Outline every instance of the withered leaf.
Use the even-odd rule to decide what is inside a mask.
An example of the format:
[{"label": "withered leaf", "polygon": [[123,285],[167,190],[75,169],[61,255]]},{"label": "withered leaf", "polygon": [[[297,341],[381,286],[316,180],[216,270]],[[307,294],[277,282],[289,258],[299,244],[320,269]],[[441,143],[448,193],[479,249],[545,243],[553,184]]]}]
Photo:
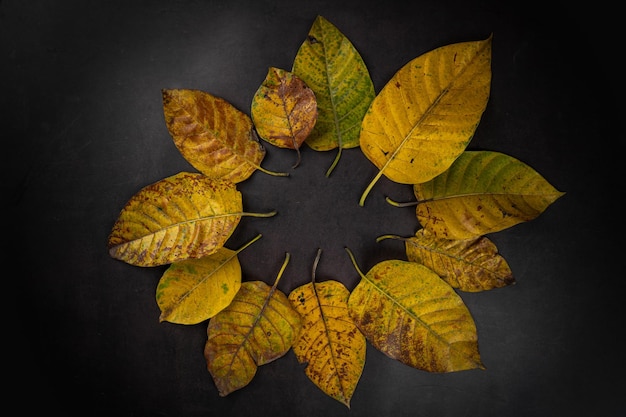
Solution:
[{"label": "withered leaf", "polygon": [[309,135],[317,120],[317,107],[315,95],[302,79],[290,72],[276,67],[270,67],[263,82],[254,95],[251,107],[251,116],[257,132],[261,139],[281,148],[296,149],[298,158],[292,168],[298,167],[301,158],[300,149],[302,144]]},{"label": "withered leaf", "polygon": [[225,396],[249,384],[256,373],[258,367],[284,356],[292,346],[302,327],[300,315],[293,308],[285,294],[276,288],[289,258],[288,253],[284,264],[272,287],[261,281],[243,282],[230,305],[210,319],[207,330],[207,341],[205,345],[204,352],[208,370],[211,374],[220,396]]}]

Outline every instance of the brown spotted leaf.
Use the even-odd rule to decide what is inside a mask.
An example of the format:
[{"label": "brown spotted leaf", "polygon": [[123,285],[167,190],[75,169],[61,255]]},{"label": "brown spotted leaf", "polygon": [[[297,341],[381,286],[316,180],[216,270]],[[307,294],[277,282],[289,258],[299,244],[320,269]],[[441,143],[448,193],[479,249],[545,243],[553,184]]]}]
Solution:
[{"label": "brown spotted leaf", "polygon": [[283,176],[288,174],[273,173],[262,168],[260,164],[267,153],[256,136],[251,119],[224,99],[202,91],[185,89],[163,89],[162,93],[165,122],[176,146],[186,160],[196,169],[210,178],[219,179],[226,179],[236,183],[246,180],[257,169],[269,174]]},{"label": "brown spotted leaf", "polygon": [[300,160],[300,147],[312,130],[317,120],[317,108],[315,94],[299,77],[288,71],[278,68],[270,67],[265,79],[254,95],[251,107],[251,117],[257,132],[260,138],[275,146],[282,148],[295,149],[297,153],[297,160],[293,167],[298,167]]},{"label": "brown spotted leaf", "polygon": [[205,345],[204,352],[208,370],[211,374],[220,396],[225,396],[248,385],[256,373],[258,367],[284,356],[292,346],[298,335],[302,326],[300,316],[293,308],[285,294],[276,288],[289,259],[288,253],[285,262],[272,288],[261,281],[244,282],[230,305],[209,320],[207,331],[207,341]]},{"label": "brown spotted leaf", "polygon": [[237,226],[242,216],[242,195],[231,181],[212,179],[197,173],[182,172],[143,188],[129,200],[120,213],[108,238],[108,245],[110,256],[136,266],[154,266],[172,263],[190,258],[199,258],[213,253],[223,245]]},{"label": "brown spotted leaf", "polygon": [[404,241],[408,261],[422,264],[434,271],[444,280],[453,287],[468,292],[477,292],[499,288],[516,283],[507,261],[499,253],[494,243],[485,236],[461,240],[451,240],[438,238],[425,229],[419,229],[413,237],[405,238],[391,235],[381,236],[378,240],[389,238],[399,239]]},{"label": "brown spotted leaf", "polygon": [[431,372],[452,372],[479,368],[483,368],[478,349],[478,341],[475,323],[469,311],[457,293],[433,271],[418,263],[400,260],[386,260],[377,264],[364,275],[358,268],[352,254],[348,251],[361,279],[350,295],[348,306],[350,313],[357,325],[373,346],[389,357],[415,368]]},{"label": "brown spotted leaf", "polygon": [[366,340],[349,315],[347,303],[350,293],[341,282],[330,280],[319,282],[312,281],[295,289],[289,294],[289,300],[302,317],[302,330],[292,349],[299,362],[306,364],[305,373],[310,380],[326,394],[350,408],[350,402],[362,373],[365,362],[366,350]]}]

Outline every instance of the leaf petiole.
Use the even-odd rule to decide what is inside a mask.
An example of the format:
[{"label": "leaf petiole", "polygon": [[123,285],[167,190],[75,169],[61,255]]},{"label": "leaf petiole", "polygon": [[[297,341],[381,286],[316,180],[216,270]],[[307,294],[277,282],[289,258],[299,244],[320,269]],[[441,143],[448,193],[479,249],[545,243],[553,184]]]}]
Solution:
[{"label": "leaf petiole", "polygon": [[384,198],[389,204],[393,206],[402,208],[405,207],[416,206],[418,203],[418,201],[398,202],[395,201],[388,197]]}]

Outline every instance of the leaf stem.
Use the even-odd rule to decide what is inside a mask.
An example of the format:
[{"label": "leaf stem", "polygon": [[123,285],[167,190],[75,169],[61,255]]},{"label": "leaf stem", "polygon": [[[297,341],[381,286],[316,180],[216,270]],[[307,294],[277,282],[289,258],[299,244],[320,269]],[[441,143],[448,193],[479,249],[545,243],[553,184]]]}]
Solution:
[{"label": "leaf stem", "polygon": [[388,239],[393,239],[406,241],[406,238],[397,235],[393,235],[389,234],[387,235],[382,235],[377,238],[376,237],[376,242],[378,243],[383,240]]},{"label": "leaf stem", "polygon": [[330,177],[331,174],[334,169],[338,163],[342,153],[343,148],[341,147],[339,147],[337,154],[333,162],[329,168],[326,173],[326,177]]},{"label": "leaf stem", "polygon": [[277,214],[277,211],[275,210],[272,211],[267,213],[246,212],[242,212],[241,214],[242,216],[259,217],[271,217]]},{"label": "leaf stem", "polygon": [[418,203],[418,201],[401,202],[397,202],[388,197],[384,198],[389,204],[393,206],[402,208],[405,207],[416,206]]},{"label": "leaf stem", "polygon": [[349,248],[345,247],[344,249],[345,249],[352,262],[354,267],[359,275],[363,278],[366,278],[362,271],[359,268],[357,264],[353,254]]},{"label": "leaf stem", "polygon": [[381,169],[377,174],[372,180],[367,187],[363,193],[360,199],[359,204],[360,206],[364,206],[364,203],[367,196],[373,187],[380,178],[382,176],[383,172]]},{"label": "leaf stem", "polygon": [[289,176],[289,173],[277,172],[271,171],[266,169],[259,165],[255,167],[260,171],[266,174],[273,176],[278,176],[285,177]]},{"label": "leaf stem", "polygon": [[272,293],[277,287],[278,283],[282,276],[290,259],[290,254],[291,253],[287,252],[283,263],[275,281],[272,287]]},{"label": "leaf stem", "polygon": [[317,268],[321,255],[322,250],[323,249],[319,248],[318,249],[315,260],[314,261],[312,269],[312,281],[313,285],[315,283],[316,273]]},{"label": "leaf stem", "polygon": [[258,240],[262,237],[262,234],[258,234],[257,236],[246,243],[238,249],[235,251],[237,255],[238,254],[253,243]]}]

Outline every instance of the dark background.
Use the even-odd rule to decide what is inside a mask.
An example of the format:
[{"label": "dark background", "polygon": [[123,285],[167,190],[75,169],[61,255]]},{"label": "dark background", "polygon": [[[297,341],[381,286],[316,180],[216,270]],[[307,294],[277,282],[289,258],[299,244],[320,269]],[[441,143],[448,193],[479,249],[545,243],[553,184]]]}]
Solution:
[{"label": "dark background", "polygon": [[[620,306],[623,275],[618,250],[622,227],[617,167],[624,140],[620,84],[623,79],[616,12],[596,1],[574,9],[568,2],[438,1],[425,0],[366,3],[359,1],[36,1],[0,1],[0,113],[3,160],[2,190],[4,326],[5,382],[10,388],[8,402],[24,412],[34,409],[70,415],[161,416],[538,416],[616,416],[624,414],[623,311]],[[366,364],[349,409],[324,394],[307,379],[292,353],[260,368],[251,384],[221,399],[202,358],[207,324],[188,326],[160,323],[154,290],[165,267],[138,268],[110,258],[106,248],[108,234],[126,200],[146,185],[192,167],[179,155],[165,127],[161,99],[162,88],[195,88],[223,97],[248,115],[251,99],[271,66],[289,69],[317,14],[324,16],[352,41],[368,67],[377,93],[406,62],[435,48],[455,42],[481,40],[493,34],[492,84],[490,101],[469,148],[501,151],[524,161],[565,194],[536,219],[490,236],[510,265],[517,282],[514,286],[477,294],[461,294],[477,324],[481,357],[487,369],[435,375],[400,364],[368,345]],[[377,170],[357,149],[346,151],[330,179],[323,175],[336,154],[303,148],[300,168],[290,170],[296,153],[267,145],[264,168],[292,173],[288,179],[257,172],[240,186],[246,211],[279,211],[275,218],[244,218],[225,246],[234,250],[261,232],[263,237],[240,254],[244,279],[273,282],[288,251],[292,257],[278,288],[287,293],[310,280],[316,248],[323,248],[317,280],[338,279],[351,290],[359,279],[343,247],[350,247],[364,272],[383,259],[404,258],[403,245],[397,241],[375,242],[380,234],[412,235],[418,227],[413,210],[391,207],[383,199],[411,200],[411,188],[381,178],[361,208],[357,200]]]}]

